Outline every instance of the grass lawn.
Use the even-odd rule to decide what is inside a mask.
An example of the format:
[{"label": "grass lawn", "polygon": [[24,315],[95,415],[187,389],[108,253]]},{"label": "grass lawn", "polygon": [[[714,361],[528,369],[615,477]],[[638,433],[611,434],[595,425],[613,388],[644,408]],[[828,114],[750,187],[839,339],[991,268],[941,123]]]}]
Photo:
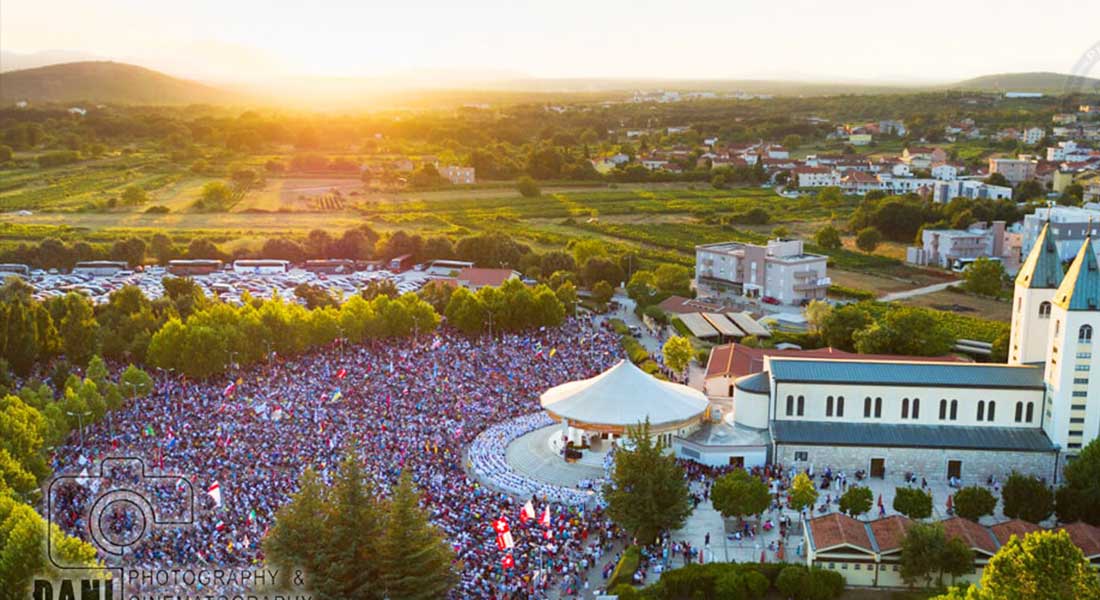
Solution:
[{"label": "grass lawn", "polygon": [[900,300],[900,302],[908,305],[925,307],[1009,323],[1011,319],[1011,302],[950,291],[943,291]]}]

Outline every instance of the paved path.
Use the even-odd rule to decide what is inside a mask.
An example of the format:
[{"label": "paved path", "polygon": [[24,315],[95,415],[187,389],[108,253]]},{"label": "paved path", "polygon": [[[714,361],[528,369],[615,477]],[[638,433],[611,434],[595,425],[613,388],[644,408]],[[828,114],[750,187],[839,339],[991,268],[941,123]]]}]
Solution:
[{"label": "paved path", "polygon": [[532,432],[518,438],[506,448],[506,462],[518,472],[528,477],[563,487],[575,488],[581,480],[596,480],[604,477],[603,467],[579,463],[567,463],[550,447],[549,440],[553,435],[560,435],[561,429],[560,425],[552,425]]},{"label": "paved path", "polygon": [[886,294],[880,297],[878,301],[889,302],[908,298],[923,295],[930,294],[946,290],[950,287],[960,283],[957,281],[951,281],[940,283],[918,288]]}]

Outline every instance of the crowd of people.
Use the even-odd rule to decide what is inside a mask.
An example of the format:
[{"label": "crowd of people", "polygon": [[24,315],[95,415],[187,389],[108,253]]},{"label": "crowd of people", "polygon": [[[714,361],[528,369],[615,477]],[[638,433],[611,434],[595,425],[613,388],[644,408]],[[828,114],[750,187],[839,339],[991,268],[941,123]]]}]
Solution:
[{"label": "crowd of people", "polygon": [[[56,449],[52,459],[55,474],[87,474],[97,461],[110,456],[141,456],[150,474],[181,474],[191,485],[146,484],[146,490],[172,513],[184,506],[179,498],[194,489],[194,524],[154,528],[123,557],[128,567],[166,568],[187,566],[256,567],[263,563],[262,541],[278,510],[296,490],[301,471],[311,466],[329,483],[347,446],[357,449],[366,473],[380,493],[387,493],[402,472],[411,472],[432,519],[454,549],[460,580],[455,595],[473,598],[504,598],[547,594],[551,589],[570,596],[588,588],[588,573],[623,536],[599,507],[532,495],[538,515],[549,505],[550,527],[517,519],[526,497],[488,488],[465,470],[464,451],[478,435],[495,425],[538,412],[541,391],[567,381],[592,376],[615,364],[621,354],[616,335],[597,322],[580,317],[557,328],[471,340],[446,329],[418,339],[388,340],[362,345],[340,343],[290,360],[281,358],[206,381],[191,381],[169,372],[156,373],[154,393],[132,401],[101,422],[84,428],[81,444],[75,434],[65,446]],[[69,482],[55,490],[54,503],[65,516],[57,521],[69,532],[88,538],[85,511],[100,483],[89,478]],[[491,522],[504,514],[514,525],[514,567],[505,567]],[[102,473],[107,486],[140,485],[141,471],[115,467]],[[132,520],[117,515],[109,520],[115,530]]]}]

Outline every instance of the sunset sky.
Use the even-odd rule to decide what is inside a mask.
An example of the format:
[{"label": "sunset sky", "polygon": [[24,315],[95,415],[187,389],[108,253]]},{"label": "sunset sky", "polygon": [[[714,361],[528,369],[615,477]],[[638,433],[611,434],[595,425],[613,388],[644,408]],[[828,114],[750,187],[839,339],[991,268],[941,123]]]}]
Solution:
[{"label": "sunset sky", "polygon": [[0,49],[21,53],[63,49],[139,64],[174,74],[213,80],[250,80],[293,75],[351,76],[396,74],[411,70],[456,70],[460,73],[549,77],[774,78],[906,81],[942,81],[998,72],[1071,71],[1081,55],[1098,41],[1096,6],[1085,0],[1002,0],[993,11],[983,1],[933,0],[909,5],[886,1],[630,0],[539,0],[442,2],[234,0],[191,0],[171,3],[155,0],[3,0],[0,4]]}]

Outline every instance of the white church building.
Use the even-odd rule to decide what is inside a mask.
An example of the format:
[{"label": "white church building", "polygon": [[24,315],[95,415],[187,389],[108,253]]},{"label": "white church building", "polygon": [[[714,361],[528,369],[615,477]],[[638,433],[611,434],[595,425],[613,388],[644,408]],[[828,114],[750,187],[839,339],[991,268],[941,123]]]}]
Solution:
[{"label": "white church building", "polygon": [[[879,356],[864,360],[767,356],[761,372],[740,377],[734,382],[733,411],[721,423],[678,440],[674,447],[680,456],[710,463],[756,465],[766,461],[790,466],[865,472],[872,477],[900,476],[907,471],[931,479],[959,478],[965,485],[984,481],[991,474],[1003,480],[1013,470],[1057,482],[1061,467],[1100,433],[1100,383],[1089,377],[1093,359],[1093,332],[1100,334],[1100,268],[1091,243],[1086,239],[1064,276],[1056,245],[1045,228],[1018,274],[1015,285],[1008,364],[992,364],[891,360]],[[714,453],[715,428],[726,430],[720,458]]]}]

